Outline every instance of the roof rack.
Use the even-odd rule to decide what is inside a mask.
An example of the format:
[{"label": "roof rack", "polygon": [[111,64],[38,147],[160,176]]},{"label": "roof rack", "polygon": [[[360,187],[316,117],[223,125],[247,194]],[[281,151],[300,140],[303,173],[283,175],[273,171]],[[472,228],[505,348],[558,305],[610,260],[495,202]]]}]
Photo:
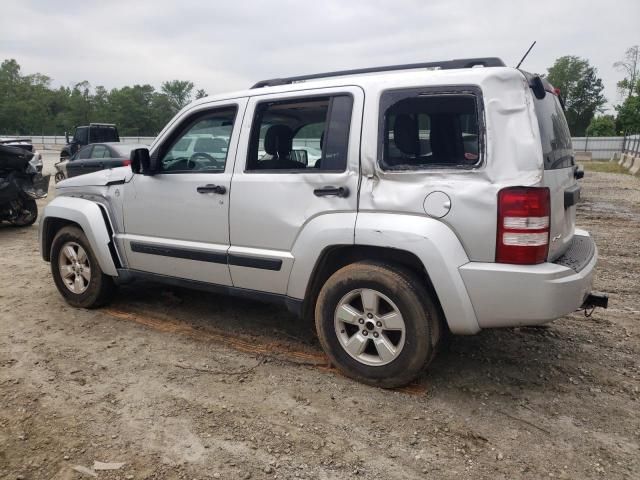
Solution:
[{"label": "roof rack", "polygon": [[278,86],[307,80],[350,75],[394,71],[416,69],[457,69],[470,68],[478,66],[487,67],[500,67],[505,66],[504,62],[499,58],[495,57],[481,57],[479,58],[457,59],[445,61],[407,64],[373,67],[358,69],[338,71],[282,78],[278,78],[260,81],[251,87],[252,89],[270,86]]}]

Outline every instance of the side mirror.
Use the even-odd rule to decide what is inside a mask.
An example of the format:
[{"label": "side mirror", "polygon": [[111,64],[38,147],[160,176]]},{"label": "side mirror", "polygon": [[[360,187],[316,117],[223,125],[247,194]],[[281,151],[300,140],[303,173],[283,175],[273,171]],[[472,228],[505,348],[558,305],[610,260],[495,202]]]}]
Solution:
[{"label": "side mirror", "polygon": [[140,148],[136,149],[133,149],[130,154],[131,166],[133,172],[137,174],[150,175],[157,173],[157,159],[155,158],[151,159],[148,148]]}]

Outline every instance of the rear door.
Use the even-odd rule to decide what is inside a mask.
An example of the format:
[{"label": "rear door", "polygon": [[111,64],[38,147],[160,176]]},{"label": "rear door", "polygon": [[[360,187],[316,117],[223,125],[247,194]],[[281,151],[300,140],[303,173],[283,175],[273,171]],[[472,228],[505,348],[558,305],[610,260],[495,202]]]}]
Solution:
[{"label": "rear door", "polygon": [[93,149],[90,156],[90,157],[82,162],[82,173],[84,174],[102,170],[106,168],[105,161],[109,161],[111,155],[110,151],[107,146],[101,144],[97,144],[93,145]]},{"label": "rear door", "polygon": [[[234,286],[249,289],[282,294],[286,293],[289,274],[295,260],[292,251],[297,238],[308,225],[322,216],[337,213],[352,214],[354,227],[358,200],[360,120],[364,96],[362,90],[356,87],[341,87],[257,96],[250,99],[245,117],[231,189],[229,266]],[[345,244],[353,243],[353,232],[349,232],[343,239]]]},{"label": "rear door", "polygon": [[575,228],[576,204],[579,198],[580,188],[575,177],[575,164],[570,132],[559,100],[555,94],[547,92],[544,99],[540,100],[534,98],[536,115],[539,124],[544,162],[543,185],[550,189],[551,210],[550,225],[549,254],[548,260],[552,261],[564,253],[572,240]]}]

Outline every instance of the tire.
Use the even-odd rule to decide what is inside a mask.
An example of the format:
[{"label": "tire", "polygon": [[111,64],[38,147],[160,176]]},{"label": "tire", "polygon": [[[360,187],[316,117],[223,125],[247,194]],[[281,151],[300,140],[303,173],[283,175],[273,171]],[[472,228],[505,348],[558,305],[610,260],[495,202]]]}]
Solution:
[{"label": "tire", "polygon": [[[68,226],[61,229],[56,235],[52,243],[50,254],[51,271],[57,288],[66,301],[72,306],[91,309],[102,306],[109,302],[115,291],[115,283],[111,277],[103,273],[88,241],[86,236],[80,228],[73,226]],[[77,263],[73,262],[72,255],[68,249],[72,249],[76,257]],[[67,274],[65,279],[63,272]]]},{"label": "tire", "polygon": [[38,217],[38,210],[37,205],[35,200],[29,198],[20,200],[22,204],[23,211],[22,211],[21,215],[11,220],[11,224],[18,227],[24,227],[33,225]]},{"label": "tire", "polygon": [[437,303],[423,281],[406,269],[377,262],[358,262],[344,267],[334,273],[323,286],[318,297],[315,310],[316,327],[321,345],[333,364],[346,376],[367,384],[384,388],[393,388],[405,385],[415,379],[433,359],[443,331],[443,323]]},{"label": "tire", "polygon": [[55,182],[56,183],[57,183],[65,179],[66,178],[63,172],[59,171],[57,172],[56,173],[54,178]]}]

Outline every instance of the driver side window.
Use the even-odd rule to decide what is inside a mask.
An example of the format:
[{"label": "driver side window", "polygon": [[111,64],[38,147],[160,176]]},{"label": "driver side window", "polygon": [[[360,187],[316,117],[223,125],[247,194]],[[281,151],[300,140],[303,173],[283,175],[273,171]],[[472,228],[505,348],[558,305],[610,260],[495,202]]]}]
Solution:
[{"label": "driver side window", "polygon": [[234,107],[198,113],[185,123],[183,128],[179,129],[175,135],[167,142],[168,148],[162,150],[160,162],[162,172],[169,173],[219,173],[224,172],[228,153],[228,148],[232,133],[237,109]]}]

